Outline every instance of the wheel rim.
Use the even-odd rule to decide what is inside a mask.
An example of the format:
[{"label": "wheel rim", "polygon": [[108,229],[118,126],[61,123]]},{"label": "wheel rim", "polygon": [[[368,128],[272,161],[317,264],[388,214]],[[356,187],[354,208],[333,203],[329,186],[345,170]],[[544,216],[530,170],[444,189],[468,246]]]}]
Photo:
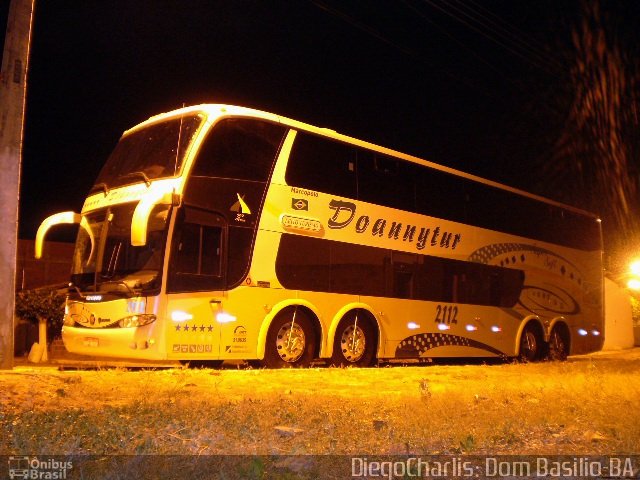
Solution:
[{"label": "wheel rim", "polygon": [[291,322],[286,322],[278,331],[276,337],[276,347],[278,354],[282,360],[288,363],[292,363],[298,361],[302,356],[304,352],[306,344],[306,337],[303,329],[299,324]]},{"label": "wheel rim", "polygon": [[526,331],[523,336],[521,348],[521,356],[527,360],[532,361],[535,357],[537,353],[537,340],[535,334],[531,331]]},{"label": "wheel rim", "polygon": [[366,348],[366,338],[363,330],[356,324],[350,325],[346,328],[344,330],[341,337],[341,348],[344,358],[348,361],[352,363],[359,361],[364,355]]}]

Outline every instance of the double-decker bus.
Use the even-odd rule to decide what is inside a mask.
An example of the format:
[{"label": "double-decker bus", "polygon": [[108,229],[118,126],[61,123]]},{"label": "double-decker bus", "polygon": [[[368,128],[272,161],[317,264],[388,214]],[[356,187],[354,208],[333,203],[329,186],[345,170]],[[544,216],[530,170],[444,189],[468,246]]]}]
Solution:
[{"label": "double-decker bus", "polygon": [[600,220],[593,214],[367,142],[262,111],[233,106],[212,104],[189,107],[155,116],[125,132],[102,169],[80,212],[63,212],[45,219],[37,233],[36,256],[41,255],[47,229],[62,223],[79,223],[62,333],[65,346],[72,353],[137,359],[221,362],[225,360],[258,361],[269,367],[304,366],[319,358],[335,365],[370,365],[379,360],[417,361],[439,357],[516,357],[532,361],[600,350],[603,340],[603,283]]}]

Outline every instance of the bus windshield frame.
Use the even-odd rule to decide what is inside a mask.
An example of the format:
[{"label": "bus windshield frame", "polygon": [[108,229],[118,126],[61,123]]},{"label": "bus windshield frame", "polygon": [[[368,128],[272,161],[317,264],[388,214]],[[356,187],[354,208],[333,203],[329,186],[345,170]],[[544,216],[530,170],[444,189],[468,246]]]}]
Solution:
[{"label": "bus windshield frame", "polygon": [[157,294],[161,287],[164,257],[171,209],[171,205],[158,205],[151,212],[148,224],[148,242],[143,246],[132,246],[130,241],[131,235],[131,223],[136,203],[128,203],[97,210],[87,215],[87,227],[79,230],[72,262],[71,282],[72,290],[76,289],[82,292],[91,292],[122,297]]}]

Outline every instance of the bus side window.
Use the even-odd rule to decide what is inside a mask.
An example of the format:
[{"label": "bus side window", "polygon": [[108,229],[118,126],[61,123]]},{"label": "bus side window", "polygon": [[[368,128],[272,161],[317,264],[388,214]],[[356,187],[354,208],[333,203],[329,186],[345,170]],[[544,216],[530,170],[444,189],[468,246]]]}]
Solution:
[{"label": "bus side window", "polygon": [[196,291],[217,289],[223,287],[223,264],[222,260],[223,230],[221,226],[191,221],[188,213],[186,219],[178,220],[173,241],[168,287],[170,291]]},{"label": "bus side window", "polygon": [[175,272],[189,274],[221,276],[221,243],[222,231],[221,227],[215,227],[185,223],[182,227],[180,239],[177,243],[175,253]]}]

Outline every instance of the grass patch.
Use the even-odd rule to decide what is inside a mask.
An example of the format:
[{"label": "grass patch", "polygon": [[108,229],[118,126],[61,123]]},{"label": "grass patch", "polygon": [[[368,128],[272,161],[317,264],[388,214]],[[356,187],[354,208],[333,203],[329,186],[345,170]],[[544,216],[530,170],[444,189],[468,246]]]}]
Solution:
[{"label": "grass patch", "polygon": [[631,454],[640,452],[640,412],[634,404],[640,393],[640,353],[636,353],[621,358],[603,355],[573,359],[565,363],[402,367],[359,369],[320,368],[301,370],[179,370],[137,371],[116,370],[60,372],[51,368],[22,368],[0,373],[2,385],[0,417],[0,455],[141,454],[262,454],[539,454]]}]

